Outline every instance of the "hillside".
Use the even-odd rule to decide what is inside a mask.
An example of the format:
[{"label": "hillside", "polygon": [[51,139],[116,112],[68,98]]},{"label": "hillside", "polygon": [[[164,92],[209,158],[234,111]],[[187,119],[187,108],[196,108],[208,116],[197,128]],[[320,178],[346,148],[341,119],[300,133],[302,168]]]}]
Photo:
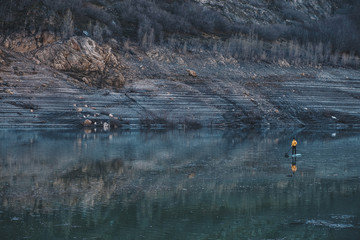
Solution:
[{"label": "hillside", "polygon": [[241,1],[214,1],[210,0],[184,1],[159,0],[155,1],[138,0],[134,1],[84,0],[55,2],[48,0],[5,1],[0,13],[0,92],[1,111],[0,125],[4,127],[27,126],[72,127],[76,126],[137,128],[142,127],[234,127],[294,125],[299,126],[325,126],[334,125],[340,127],[358,126],[360,118],[360,76],[359,71],[360,35],[358,11],[360,5],[354,1],[320,0],[304,1],[269,1],[265,0]]}]

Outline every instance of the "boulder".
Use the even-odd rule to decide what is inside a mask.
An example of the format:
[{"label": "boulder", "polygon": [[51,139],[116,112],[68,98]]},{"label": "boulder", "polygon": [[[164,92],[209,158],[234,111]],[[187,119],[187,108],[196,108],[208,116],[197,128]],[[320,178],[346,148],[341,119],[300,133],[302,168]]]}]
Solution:
[{"label": "boulder", "polygon": [[92,125],[92,121],[88,119],[86,119],[83,123],[84,126],[91,126]]},{"label": "boulder", "polygon": [[197,73],[193,70],[187,69],[188,74],[193,77],[197,77]]}]

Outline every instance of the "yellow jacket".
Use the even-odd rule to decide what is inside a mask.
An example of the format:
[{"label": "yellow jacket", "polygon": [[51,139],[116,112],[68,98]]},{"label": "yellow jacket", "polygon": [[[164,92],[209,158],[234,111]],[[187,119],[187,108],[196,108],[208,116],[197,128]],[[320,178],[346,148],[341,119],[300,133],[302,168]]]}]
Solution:
[{"label": "yellow jacket", "polygon": [[297,141],[294,139],[291,144],[291,146],[295,147],[297,145]]}]

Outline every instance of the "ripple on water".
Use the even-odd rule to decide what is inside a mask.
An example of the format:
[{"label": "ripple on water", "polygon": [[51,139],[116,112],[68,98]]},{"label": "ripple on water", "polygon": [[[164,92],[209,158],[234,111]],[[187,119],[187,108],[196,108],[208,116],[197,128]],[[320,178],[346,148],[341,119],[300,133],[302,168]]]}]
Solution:
[{"label": "ripple on water", "polygon": [[354,216],[348,215],[334,215],[330,217],[334,220],[330,221],[326,220],[317,220],[313,219],[309,220],[306,221],[306,224],[310,225],[326,227],[333,229],[340,229],[355,228],[355,227],[352,223],[348,223],[354,218]]},{"label": "ripple on water", "polygon": [[23,219],[20,218],[15,216],[11,218],[11,221],[19,221]]},{"label": "ripple on water", "polygon": [[355,216],[351,215],[332,215],[331,217],[332,219],[343,220],[347,220],[355,218]]}]

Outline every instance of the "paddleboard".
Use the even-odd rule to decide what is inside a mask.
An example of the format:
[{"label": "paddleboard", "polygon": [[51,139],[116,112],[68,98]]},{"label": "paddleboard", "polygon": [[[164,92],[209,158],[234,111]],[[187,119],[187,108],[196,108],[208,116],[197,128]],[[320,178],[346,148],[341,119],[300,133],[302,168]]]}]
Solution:
[{"label": "paddleboard", "polygon": [[301,154],[292,154],[291,157],[301,157]]}]

